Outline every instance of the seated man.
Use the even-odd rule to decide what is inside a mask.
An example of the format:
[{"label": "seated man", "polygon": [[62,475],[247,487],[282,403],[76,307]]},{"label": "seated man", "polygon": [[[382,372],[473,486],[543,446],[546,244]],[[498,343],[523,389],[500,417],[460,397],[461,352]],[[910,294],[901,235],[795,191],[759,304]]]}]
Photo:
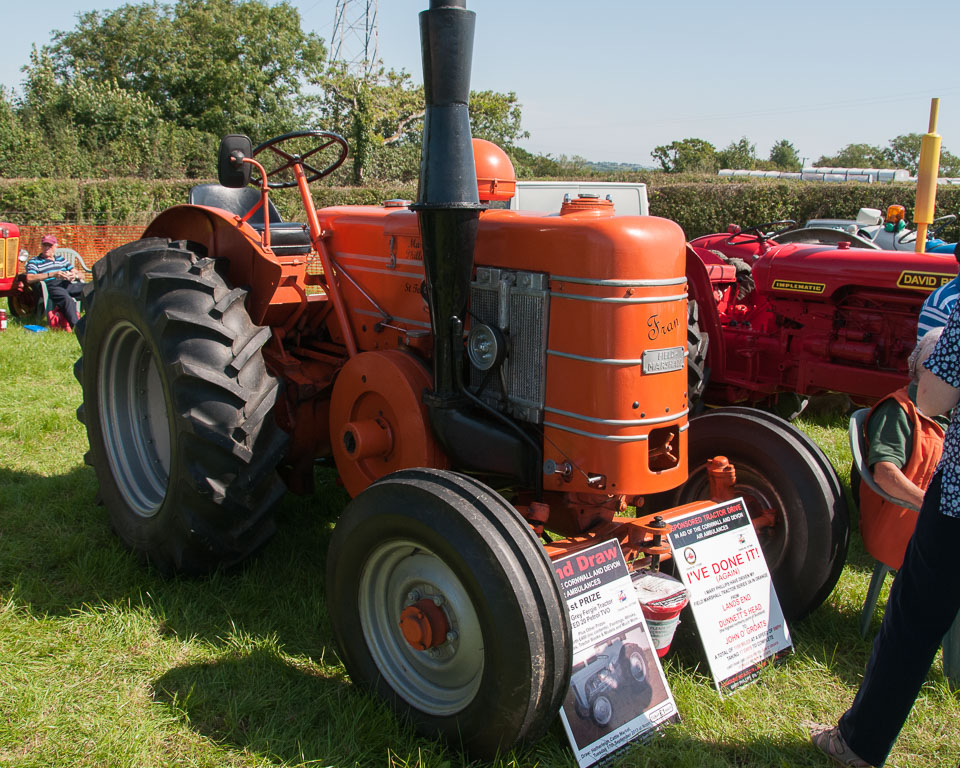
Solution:
[{"label": "seated man", "polygon": [[[920,413],[916,406],[917,387],[922,364],[932,351],[943,329],[939,327],[926,333],[911,354],[907,364],[912,382],[877,403],[869,415],[865,430],[869,448],[867,464],[877,485],[891,496],[911,502],[919,509],[927,486],[932,478],[941,454],[945,428],[949,423],[945,415],[931,419]],[[901,568],[906,547],[916,523],[918,512],[897,506],[883,499],[864,484],[860,489],[860,528],[865,547],[874,558],[894,569]]]},{"label": "seated man", "polygon": [[45,282],[49,296],[54,305],[63,315],[71,327],[75,326],[79,318],[75,301],[81,297],[83,289],[82,283],[83,275],[66,260],[55,256],[57,241],[54,235],[45,235],[41,240],[41,250],[39,255],[29,260],[26,266],[26,281],[28,285],[35,285],[41,281]]}]

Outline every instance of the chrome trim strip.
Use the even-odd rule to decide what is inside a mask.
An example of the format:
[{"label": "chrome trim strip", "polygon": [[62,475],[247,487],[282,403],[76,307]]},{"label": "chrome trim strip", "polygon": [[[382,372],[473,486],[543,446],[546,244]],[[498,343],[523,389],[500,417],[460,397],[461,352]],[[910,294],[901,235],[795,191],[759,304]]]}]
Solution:
[{"label": "chrome trim strip", "polygon": [[679,419],[689,413],[689,409],[685,409],[673,415],[641,419],[627,420],[603,419],[566,411],[545,406],[544,411],[588,422],[595,423],[626,427],[659,424]]},{"label": "chrome trim strip", "polygon": [[688,294],[686,293],[676,295],[653,297],[625,298],[617,297],[596,297],[583,295],[571,294],[551,290],[550,295],[553,297],[592,302],[601,303],[639,304],[662,303],[682,300],[687,298]]},{"label": "chrome trim strip", "polygon": [[410,259],[396,259],[395,261],[389,257],[384,257],[372,255],[343,252],[336,251],[334,255],[337,258],[345,258],[368,261],[372,261],[385,264],[394,263],[415,266],[424,264],[422,260]]},{"label": "chrome trim strip", "polygon": [[633,280],[627,279],[596,279],[561,276],[550,274],[550,281],[556,281],[587,285],[602,286],[629,287],[644,287],[678,285],[686,283],[687,277],[656,279],[637,279]]},{"label": "chrome trim strip", "polygon": [[557,424],[552,422],[544,421],[544,426],[551,427],[564,431],[584,436],[601,440],[617,442],[633,442],[648,441],[648,435],[626,436],[618,436],[602,435],[572,428]]},{"label": "chrome trim strip", "polygon": [[412,273],[400,272],[390,269],[377,269],[350,264],[349,267],[350,271],[355,272],[362,272],[371,273],[413,278],[420,280],[424,279],[424,273]]},{"label": "chrome trim strip", "polygon": [[[642,359],[595,358],[547,349],[547,354],[559,357],[580,361],[599,364],[618,365],[642,365]],[[684,358],[688,357],[689,352],[685,348],[684,353]]]},{"label": "chrome trim strip", "polygon": [[[429,329],[433,326],[428,322],[420,321],[399,317],[389,316],[389,322],[398,322]],[[374,311],[357,308],[353,308],[353,313],[377,318],[379,322],[384,322],[383,315]]]}]

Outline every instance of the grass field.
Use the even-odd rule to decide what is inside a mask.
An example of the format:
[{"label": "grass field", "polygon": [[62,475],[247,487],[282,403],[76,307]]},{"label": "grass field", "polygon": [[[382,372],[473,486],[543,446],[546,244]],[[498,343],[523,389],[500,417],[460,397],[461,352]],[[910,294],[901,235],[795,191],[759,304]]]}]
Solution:
[{"label": "grass field", "polygon": [[[110,531],[92,470],[83,463],[87,437],[74,415],[82,397],[71,370],[79,351],[74,335],[54,332],[31,334],[12,322],[0,342],[0,766],[429,766],[437,768],[467,764],[468,758],[439,742],[421,738],[377,700],[352,687],[338,658],[324,607],[324,561],[336,514],[347,498],[329,473],[312,498],[286,497],[279,510],[280,532],[259,556],[242,569],[200,580],[165,579],[141,565]],[[827,766],[806,740],[809,722],[833,722],[854,697],[871,646],[859,637],[857,623],[872,565],[855,534],[840,584],[825,605],[792,628],[796,651],[781,667],[765,670],[760,682],[722,700],[715,693],[687,622],[682,626],[665,667],[683,720],[647,746],[633,745],[614,760],[616,766]],[[895,766],[955,766],[960,760],[960,701],[945,683],[939,656],[890,761]],[[499,766],[575,766],[558,720],[544,740],[507,755]],[[800,424],[824,447],[846,484],[849,459],[841,416]]]}]

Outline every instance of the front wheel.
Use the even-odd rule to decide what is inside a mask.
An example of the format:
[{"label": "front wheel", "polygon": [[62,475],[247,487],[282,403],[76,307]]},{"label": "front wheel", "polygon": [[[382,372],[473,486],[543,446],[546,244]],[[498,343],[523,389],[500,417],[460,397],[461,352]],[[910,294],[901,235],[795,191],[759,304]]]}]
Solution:
[{"label": "front wheel", "polygon": [[114,249],[94,266],[93,279],[85,297],[87,310],[75,329],[83,354],[74,367],[84,395],[78,417],[86,426],[90,449],[87,460],[96,470],[101,496],[116,531],[126,544],[164,572],[200,573],[239,561],[259,547],[274,530],[270,509],[285,491],[275,471],[288,439],[273,420],[272,409],[278,393],[278,383],[267,371],[260,351],[270,332],[251,323],[244,304],[245,291],[228,287],[225,265],[154,237]]},{"label": "front wheel", "polygon": [[601,694],[596,697],[591,704],[591,717],[597,726],[603,728],[609,725],[613,716],[613,708],[612,703],[607,696]]},{"label": "front wheel", "polygon": [[477,756],[490,757],[525,739],[534,740],[542,735],[559,710],[570,679],[570,622],[552,566],[529,525],[497,494],[473,479],[442,470],[412,469],[389,474],[360,493],[340,516],[329,548],[326,591],[328,611],[343,661],[353,680],[382,696],[401,716],[409,716],[420,732],[439,733]]},{"label": "front wheel", "polygon": [[672,493],[671,506],[710,498],[706,461],[718,454],[726,456],[736,468],[735,494],[744,497],[748,510],[757,527],[759,541],[785,616],[789,620],[801,619],[823,602],[837,582],[845,560],[849,538],[849,514],[839,481],[829,461],[812,441],[783,420],[748,408],[722,408],[707,413],[690,421],[688,444],[690,474],[687,482]]}]

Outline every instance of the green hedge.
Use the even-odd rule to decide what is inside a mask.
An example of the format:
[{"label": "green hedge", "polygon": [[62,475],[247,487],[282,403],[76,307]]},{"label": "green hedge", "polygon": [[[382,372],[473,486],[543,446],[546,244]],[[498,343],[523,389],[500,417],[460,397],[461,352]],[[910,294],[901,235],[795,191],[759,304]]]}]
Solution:
[{"label": "green hedge", "polygon": [[[905,205],[908,221],[912,222],[916,187],[910,184],[878,184],[786,181],[759,179],[748,182],[656,183],[648,186],[651,213],[679,222],[689,239],[714,232],[723,231],[732,223],[746,226],[784,219],[792,219],[801,223],[812,218],[855,218],[861,206],[885,210],[891,204]],[[942,185],[938,187],[936,216],[960,212],[960,185]],[[956,228],[946,230],[952,240],[956,234]]]},{"label": "green hedge", "polygon": [[[65,179],[0,179],[0,219],[21,225],[40,225],[60,223],[121,224],[147,224],[159,211],[187,201],[190,188],[199,182],[195,180],[161,180],[121,179],[81,181]],[[339,187],[317,186],[312,190],[317,207],[342,204],[378,204],[385,200],[396,198],[415,199],[416,185],[398,185],[391,186]],[[302,207],[297,189],[271,191],[271,197],[286,220],[302,220]]]},{"label": "green hedge", "polygon": [[[772,179],[679,178],[664,174],[653,174],[643,179],[648,185],[651,213],[677,221],[689,238],[724,230],[731,222],[746,226],[782,219],[792,219],[801,222],[813,217],[854,218],[861,207],[884,209],[895,202],[904,205],[912,222],[915,186],[908,184],[880,184],[785,181]],[[193,180],[157,180],[123,179],[82,181],[45,179],[0,179],[0,219],[24,225],[68,222],[114,224],[145,224],[159,211],[186,200]],[[317,207],[344,204],[377,204],[392,198],[415,199],[416,184],[389,186],[340,187],[314,186],[313,193]],[[302,220],[302,209],[296,189],[277,190],[271,195],[286,220]],[[939,186],[937,198],[937,215],[960,212],[960,186]],[[948,230],[951,239],[956,233]]]}]

